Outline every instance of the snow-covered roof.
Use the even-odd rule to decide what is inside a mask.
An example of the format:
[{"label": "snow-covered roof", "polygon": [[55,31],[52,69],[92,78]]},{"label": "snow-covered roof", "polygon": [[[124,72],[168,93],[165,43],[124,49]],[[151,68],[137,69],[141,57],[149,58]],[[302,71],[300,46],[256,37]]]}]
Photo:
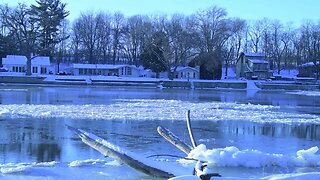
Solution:
[{"label": "snow-covered roof", "polygon": [[176,72],[178,72],[183,71],[188,69],[194,71],[199,72],[199,70],[198,69],[187,66],[178,66],[176,70]]},{"label": "snow-covered roof", "polygon": [[245,52],[243,53],[245,56],[254,57],[265,57],[265,54],[261,53]]},{"label": "snow-covered roof", "polygon": [[[25,65],[27,64],[27,60],[26,56],[14,55],[7,55],[5,59],[4,57],[2,60],[2,64],[5,65]],[[32,66],[33,65],[37,65],[50,66],[50,61],[49,57],[43,56],[36,56],[38,57],[34,57],[31,61]]]},{"label": "snow-covered roof", "polygon": [[31,60],[31,64],[33,65],[37,65],[50,66],[50,58],[46,56],[38,56],[36,57]]},{"label": "snow-covered roof", "polygon": [[78,69],[82,68],[82,69],[86,68],[84,69],[118,69],[123,67],[127,67],[136,68],[136,66],[130,65],[119,65],[103,64],[73,64],[73,68]]},{"label": "snow-covered roof", "polygon": [[267,60],[253,59],[248,59],[248,61],[250,61],[255,64],[268,64],[268,61]]},{"label": "snow-covered roof", "polygon": [[[305,63],[299,66],[302,67],[310,67],[315,66],[314,62],[309,62]],[[316,61],[316,64],[319,65],[320,63],[319,61]]]},{"label": "snow-covered roof", "polygon": [[26,56],[14,55],[7,55],[6,58],[2,58],[2,64],[5,65],[26,65],[27,61],[27,60]]}]

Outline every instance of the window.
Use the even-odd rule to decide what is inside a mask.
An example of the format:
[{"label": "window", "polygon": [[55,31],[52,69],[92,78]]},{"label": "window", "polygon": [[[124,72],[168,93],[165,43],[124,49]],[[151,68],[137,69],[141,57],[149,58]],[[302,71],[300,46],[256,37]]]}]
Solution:
[{"label": "window", "polygon": [[130,67],[126,67],[127,69],[127,75],[132,75],[132,69]]},{"label": "window", "polygon": [[47,68],[45,67],[41,67],[41,74],[46,74],[47,72]]},{"label": "window", "polygon": [[32,73],[38,73],[38,68],[36,67],[32,67]]}]

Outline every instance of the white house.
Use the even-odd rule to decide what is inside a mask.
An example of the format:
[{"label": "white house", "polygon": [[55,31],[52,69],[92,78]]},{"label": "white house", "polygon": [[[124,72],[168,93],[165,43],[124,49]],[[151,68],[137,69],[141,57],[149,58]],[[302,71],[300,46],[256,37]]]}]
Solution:
[{"label": "white house", "polygon": [[11,55],[7,55],[6,58],[2,58],[2,63],[3,67],[7,69],[9,73],[10,72],[13,72],[19,74],[25,74],[26,70],[27,58],[25,56]]},{"label": "white house", "polygon": [[175,73],[174,71],[174,78],[179,79],[199,79],[200,77],[200,70],[198,66],[195,68],[194,68],[187,66],[178,66],[176,69]]},{"label": "white house", "polygon": [[76,75],[99,75],[110,76],[129,77],[137,77],[141,76],[140,70],[135,66],[131,65],[119,65],[101,64],[73,64],[73,74]]},{"label": "white house", "polygon": [[31,61],[31,70],[32,74],[49,74],[51,63],[50,65],[50,61],[49,57],[42,56],[38,56],[34,58]]},{"label": "white house", "polygon": [[[24,75],[26,71],[27,67],[27,60],[26,56],[14,55],[7,55],[6,58],[2,58],[2,64],[7,70],[8,68],[8,72],[12,72],[18,74]],[[48,74],[49,72],[50,65],[50,61],[49,57],[39,56],[35,57],[31,60],[31,73],[34,74]]]}]

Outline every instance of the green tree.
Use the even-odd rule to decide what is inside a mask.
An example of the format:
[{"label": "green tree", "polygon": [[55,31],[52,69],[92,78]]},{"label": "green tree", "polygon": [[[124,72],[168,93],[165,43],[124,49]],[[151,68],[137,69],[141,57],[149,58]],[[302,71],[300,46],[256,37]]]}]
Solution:
[{"label": "green tree", "polygon": [[31,21],[36,22],[36,24],[39,28],[38,32],[39,34],[39,42],[40,46],[39,55],[53,56],[54,46],[60,42],[68,38],[69,37],[59,37],[59,31],[61,27],[63,21],[70,13],[64,9],[66,5],[59,0],[40,0],[36,1],[37,5],[31,5]]},{"label": "green tree", "polygon": [[165,40],[163,32],[157,32],[152,36],[151,40],[148,44],[148,45],[143,48],[143,51],[141,56],[141,60],[142,64],[146,69],[150,69],[154,72],[156,72],[156,77],[158,78],[160,72],[168,70],[169,68],[168,62],[166,60],[164,52],[164,48],[165,44],[167,44],[166,40]]},{"label": "green tree", "polygon": [[154,46],[151,47],[146,49],[145,48],[141,56],[141,61],[144,67],[144,68],[149,69],[156,73],[156,78],[160,78],[159,77],[160,72],[164,71],[167,69],[165,64],[164,64],[163,60],[160,60],[164,57],[162,57],[162,53],[160,49]]},{"label": "green tree", "polygon": [[188,64],[192,67],[199,66],[200,66],[200,79],[205,79],[210,80],[214,79],[215,80],[220,80],[222,76],[222,64],[220,60],[218,59],[220,58],[219,55],[214,52],[202,52]]}]

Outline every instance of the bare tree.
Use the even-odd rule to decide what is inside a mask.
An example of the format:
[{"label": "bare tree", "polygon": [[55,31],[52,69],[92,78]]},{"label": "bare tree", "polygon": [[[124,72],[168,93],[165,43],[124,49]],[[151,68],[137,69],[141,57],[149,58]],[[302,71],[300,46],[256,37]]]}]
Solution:
[{"label": "bare tree", "polygon": [[125,19],[123,14],[118,12],[119,13],[115,13],[113,17],[112,26],[113,50],[113,64],[116,64],[116,61],[119,61],[119,52],[122,48],[122,43],[121,41],[124,33]]},{"label": "bare tree", "polygon": [[30,8],[29,8],[24,4],[19,4],[16,8],[11,8],[7,6],[3,6],[1,9],[1,15],[3,18],[4,22],[3,22],[6,27],[15,38],[18,49],[19,52],[27,57],[27,64],[26,75],[31,75],[31,53],[35,52],[36,47],[37,35],[37,28],[35,25],[35,23],[30,20]]},{"label": "bare tree", "polygon": [[273,69],[274,65],[274,61],[275,62],[277,69],[277,73],[280,74],[281,68],[282,58],[285,48],[285,47],[282,40],[281,42],[281,38],[283,33],[283,26],[280,22],[276,20],[271,24],[272,34],[272,45],[273,43],[272,49],[272,53],[271,57],[272,61],[270,64],[271,67],[269,68]]},{"label": "bare tree", "polygon": [[[213,79],[221,79],[222,71],[222,67],[223,55],[222,57],[223,48],[226,42],[232,35],[231,29],[231,25],[230,20],[226,18],[227,13],[224,9],[213,6],[213,7],[200,11],[197,15],[197,31],[199,35],[201,43],[200,50],[201,48],[201,55],[199,60],[201,65],[200,66],[200,71],[204,72],[205,71],[209,72],[204,76],[213,76],[211,77],[205,77],[209,79],[215,78]],[[202,76],[202,73],[199,74]],[[205,59],[209,57],[209,59]]]},{"label": "bare tree", "polygon": [[70,48],[70,41],[68,41],[68,40],[70,36],[70,26],[69,21],[65,19],[65,20],[62,21],[61,26],[60,32],[58,36],[56,37],[58,38],[60,42],[55,45],[55,50],[56,54],[54,58],[56,59],[57,66],[58,68],[57,70],[59,73],[60,69],[60,62],[61,64],[64,60],[64,57],[69,56],[68,58],[70,58],[70,54],[67,54],[70,52],[68,52]]},{"label": "bare tree", "polygon": [[111,46],[112,40],[111,33],[112,29],[111,24],[111,19],[112,19],[111,15],[103,13],[100,13],[96,16],[99,16],[99,23],[97,31],[98,36],[97,49],[97,53],[98,63],[109,63],[111,58],[111,53],[112,49]]},{"label": "bare tree", "polygon": [[166,31],[167,35],[169,38],[169,49],[171,54],[170,65],[172,68],[170,72],[171,72],[169,77],[173,80],[173,75],[179,65],[187,65],[191,58],[198,54],[198,52],[194,50],[195,48],[194,42],[196,37],[194,33],[190,31],[186,30],[188,29],[187,22],[185,16],[178,14],[176,14],[171,17],[171,19],[168,24]]},{"label": "bare tree", "polygon": [[230,65],[231,64],[235,64],[238,57],[239,57],[241,48],[242,48],[242,45],[245,33],[246,24],[244,20],[238,19],[232,19],[234,20],[230,20],[230,25],[232,34],[230,38],[227,41],[224,47],[224,57],[225,73],[225,77],[229,76],[228,75],[228,69]]},{"label": "bare tree", "polygon": [[142,53],[143,46],[145,45],[146,41],[146,40],[152,33],[152,25],[150,20],[147,16],[142,16],[138,15],[128,18],[125,33],[125,37],[123,41],[123,46],[124,48],[130,63],[132,64],[139,65],[140,63],[140,57]]},{"label": "bare tree", "polygon": [[98,48],[98,44],[99,36],[98,31],[99,27],[103,21],[102,17],[101,16],[97,16],[92,13],[88,13],[90,14],[81,14],[80,18],[76,20],[73,26],[73,31],[78,34],[74,35],[78,38],[77,41],[79,40],[81,46],[84,50],[86,52],[85,55],[86,61],[93,64],[97,63],[97,59],[98,59],[96,55]]}]

